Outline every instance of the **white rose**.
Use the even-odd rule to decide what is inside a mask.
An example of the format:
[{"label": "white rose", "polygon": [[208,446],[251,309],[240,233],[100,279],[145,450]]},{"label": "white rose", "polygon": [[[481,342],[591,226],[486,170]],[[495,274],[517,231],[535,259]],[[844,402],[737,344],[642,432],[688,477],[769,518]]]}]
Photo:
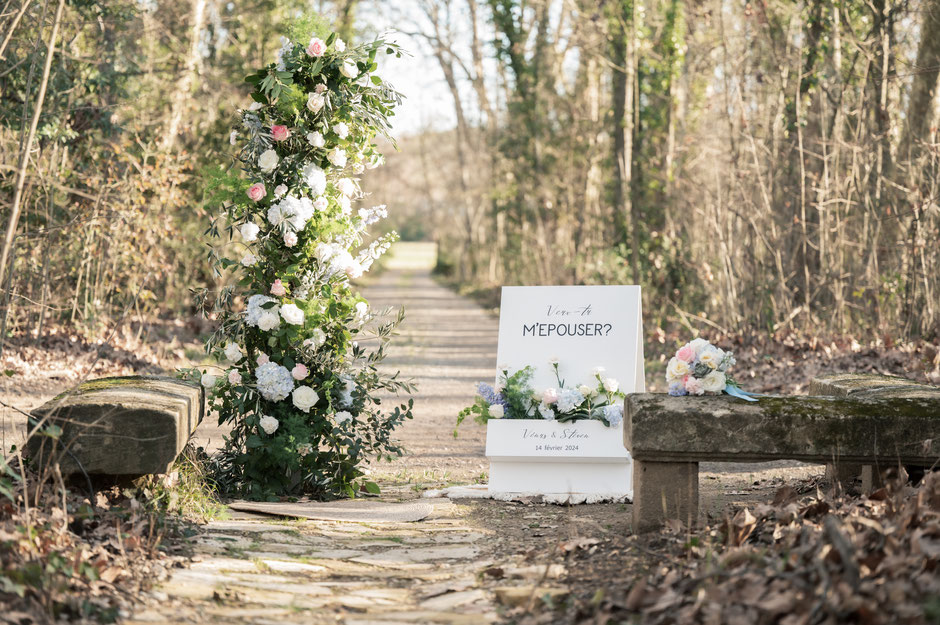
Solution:
[{"label": "white rose", "polygon": [[248,110],[253,112],[259,110],[263,107],[263,104],[259,102],[255,101],[254,100],[248,108]]},{"label": "white rose", "polygon": [[274,190],[274,194],[276,198],[280,198],[286,194],[288,190],[287,186],[283,184],[279,184]]},{"label": "white rose", "polygon": [[341,178],[336,184],[338,190],[344,195],[348,197],[353,196],[356,192],[356,186],[354,182],[349,178]]},{"label": "white rose", "polygon": [[201,377],[201,383],[203,387],[210,388],[216,385],[217,380],[216,376],[208,373],[204,373]]},{"label": "white rose", "polygon": [[352,418],[352,414],[347,411],[340,411],[335,414],[335,419],[338,424],[344,423]]},{"label": "white rose", "polygon": [[345,42],[342,39],[338,38],[334,42],[334,50],[339,53],[344,52],[346,48]]},{"label": "white rose", "polygon": [[585,397],[590,397],[597,393],[595,389],[587,385],[580,385],[577,390]]},{"label": "white rose", "polygon": [[311,333],[310,337],[304,340],[303,344],[306,346],[316,348],[323,344],[326,340],[326,334],[320,329],[316,327]]},{"label": "white rose", "polygon": [[311,146],[317,148],[322,148],[325,144],[325,140],[323,136],[320,132],[312,131],[306,135],[306,139]]},{"label": "white rose", "polygon": [[307,102],[306,107],[313,113],[318,113],[323,107],[325,103],[325,99],[323,95],[318,93],[309,93]]},{"label": "white rose", "polygon": [[616,379],[610,378],[605,378],[602,382],[604,388],[607,392],[612,393],[616,393],[619,389],[619,383]]},{"label": "white rose", "polygon": [[241,225],[239,229],[241,235],[244,241],[249,242],[255,241],[260,230],[259,226],[252,222],[248,222]]},{"label": "white rose", "polygon": [[237,343],[232,342],[228,342],[224,349],[224,353],[227,359],[232,363],[236,363],[243,358],[243,353],[240,347]]},{"label": "white rose", "polygon": [[332,151],[328,153],[328,159],[335,167],[340,168],[345,167],[347,160],[347,155],[341,148],[337,147]]},{"label": "white rose", "polygon": [[281,307],[280,313],[285,322],[292,325],[303,325],[304,321],[304,312],[294,304],[290,303]]},{"label": "white rose", "polygon": [[705,376],[702,380],[702,383],[705,391],[710,392],[720,392],[726,387],[726,378],[725,374],[719,371],[712,371]]},{"label": "white rose", "polygon": [[230,384],[234,386],[239,386],[242,382],[242,377],[239,371],[233,369],[229,371],[227,378]]},{"label": "white rose", "polygon": [[250,253],[246,253],[240,261],[243,266],[248,267],[253,266],[258,260],[256,256],[249,252]]},{"label": "white rose", "polygon": [[309,412],[309,409],[317,403],[319,399],[319,395],[309,386],[299,386],[292,392],[292,399],[294,406],[305,412]]},{"label": "white rose", "polygon": [[264,311],[259,317],[257,325],[260,330],[265,331],[273,330],[279,327],[280,321],[276,313],[269,311]]},{"label": "white rose", "polygon": [[672,357],[667,366],[667,372],[666,370],[667,380],[670,382],[681,379],[691,371],[687,363],[675,357]]},{"label": "white rose", "polygon": [[284,234],[283,239],[284,243],[286,247],[293,247],[298,242],[298,238],[296,232],[289,231]]},{"label": "white rose", "polygon": [[350,79],[354,79],[358,76],[359,72],[358,66],[355,62],[347,60],[345,61],[340,69],[341,74],[346,77]]},{"label": "white rose", "polygon": [[332,131],[341,139],[346,139],[349,134],[349,129],[346,123],[340,122],[333,126]]},{"label": "white rose", "polygon": [[277,419],[273,417],[264,415],[259,419],[259,424],[262,429],[266,434],[271,435],[278,429],[279,423]]},{"label": "white rose", "polygon": [[314,208],[318,211],[322,211],[328,209],[328,202],[327,198],[321,195],[314,200],[313,203]]},{"label": "white rose", "polygon": [[279,161],[279,158],[273,149],[268,149],[259,156],[258,165],[261,170],[267,173],[272,172],[276,167]]},{"label": "white rose", "polygon": [[711,346],[705,348],[698,356],[700,362],[707,365],[712,369],[717,369],[724,355],[716,348]]},{"label": "white rose", "polygon": [[492,418],[498,419],[503,418],[505,414],[504,407],[502,404],[491,404],[488,409],[489,413]]}]

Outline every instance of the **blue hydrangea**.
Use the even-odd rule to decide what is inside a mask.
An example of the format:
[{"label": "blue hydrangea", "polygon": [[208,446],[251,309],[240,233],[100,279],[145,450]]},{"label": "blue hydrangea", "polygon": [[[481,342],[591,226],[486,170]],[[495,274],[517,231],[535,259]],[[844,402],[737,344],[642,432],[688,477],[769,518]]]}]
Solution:
[{"label": "blue hydrangea", "polygon": [[490,405],[497,404],[501,404],[504,408],[509,407],[504,397],[491,386],[485,383],[479,383],[477,387],[477,394],[481,397]]},{"label": "blue hydrangea", "polygon": [[669,387],[668,394],[674,396],[684,396],[688,394],[682,382],[677,381],[672,383]]},{"label": "blue hydrangea", "polygon": [[621,406],[616,404],[607,406],[604,409],[604,414],[607,421],[609,422],[610,426],[618,426],[623,420],[623,411]]}]

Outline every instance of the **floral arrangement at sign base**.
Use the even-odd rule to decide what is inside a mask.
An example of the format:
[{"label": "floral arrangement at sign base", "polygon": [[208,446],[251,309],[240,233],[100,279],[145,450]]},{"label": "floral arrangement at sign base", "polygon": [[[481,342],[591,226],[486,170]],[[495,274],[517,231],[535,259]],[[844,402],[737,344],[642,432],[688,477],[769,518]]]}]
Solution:
[{"label": "floral arrangement at sign base", "polygon": [[[478,393],[473,405],[465,408],[458,414],[457,427],[471,414],[477,423],[484,424],[491,419],[538,419],[568,423],[581,420],[597,420],[610,427],[619,425],[623,420],[623,403],[625,395],[620,389],[618,380],[603,376],[605,369],[599,366],[593,370],[593,384],[581,384],[574,387],[567,387],[560,373],[560,363],[556,357],[548,361],[555,375],[558,387],[549,387],[539,392],[532,389],[530,384],[534,371],[533,366],[527,366],[511,374],[508,366],[499,366],[500,374],[495,388],[485,383],[478,384]],[[457,437],[456,427],[453,435]]]},{"label": "floral arrangement at sign base", "polygon": [[757,401],[752,393],[742,390],[734,380],[728,375],[728,371],[737,363],[732,352],[727,352],[713,345],[704,339],[697,338],[678,349],[667,365],[666,380],[669,386],[668,393],[673,396],[702,395],[709,393],[719,394],[725,393],[747,401]]},{"label": "floral arrangement at sign base", "polygon": [[[401,55],[397,46],[380,39],[360,46],[347,45],[315,17],[296,21],[290,38],[283,37],[274,62],[248,77],[253,105],[239,112],[239,123],[229,136],[238,149],[235,168],[218,172],[207,193],[207,206],[222,206],[222,215],[211,224],[207,234],[224,240],[211,254],[217,276],[231,269],[238,283],[222,290],[211,307],[205,290],[199,305],[210,308],[220,327],[205,345],[208,353],[229,366],[219,375],[194,369],[187,374],[201,379],[220,424],[233,426],[217,461],[217,480],[223,489],[254,499],[304,495],[322,498],[353,496],[359,491],[378,492],[378,486],[364,479],[363,464],[373,458],[390,458],[403,452],[390,436],[393,430],[412,415],[412,400],[385,411],[378,394],[413,392],[412,384],[376,370],[403,312],[390,318],[387,311],[376,314],[351,286],[396,240],[395,232],[369,241],[366,229],[387,215],[384,206],[354,210],[352,204],[363,197],[355,176],[383,162],[374,140],[378,133],[388,136],[388,122],[401,96],[376,74],[378,54]],[[240,248],[240,261],[225,257],[233,247]]]}]

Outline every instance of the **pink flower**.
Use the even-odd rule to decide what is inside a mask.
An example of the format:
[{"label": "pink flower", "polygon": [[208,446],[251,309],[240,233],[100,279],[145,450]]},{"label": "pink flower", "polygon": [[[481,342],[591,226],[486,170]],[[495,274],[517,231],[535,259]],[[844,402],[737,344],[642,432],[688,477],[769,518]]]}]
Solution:
[{"label": "pink flower", "polygon": [[271,129],[272,138],[276,141],[281,141],[285,140],[289,137],[290,133],[289,129],[284,125],[273,125]]},{"label": "pink flower", "polygon": [[310,41],[309,45],[306,49],[307,54],[312,57],[319,57],[324,54],[326,49],[326,45],[324,41],[318,38],[314,37]]},{"label": "pink flower", "polygon": [[704,395],[704,386],[702,382],[697,378],[689,376],[685,382],[685,388],[687,392],[691,395]]},{"label": "pink flower", "polygon": [[542,402],[547,405],[550,405],[558,401],[558,394],[557,389],[551,387],[544,390],[542,397]]},{"label": "pink flower", "polygon": [[256,183],[251,185],[247,191],[247,194],[250,199],[256,202],[262,199],[266,196],[266,191],[265,187],[263,183]]},{"label": "pink flower", "polygon": [[270,361],[269,356],[263,353],[261,353],[257,356],[256,361],[257,365],[260,366],[269,362]]},{"label": "pink flower", "polygon": [[321,83],[315,86],[315,93],[320,94],[324,93],[327,89],[327,88],[326,84],[322,83]]},{"label": "pink flower", "polygon": [[298,238],[295,232],[290,231],[285,233],[283,237],[284,243],[287,247],[292,247],[297,244]]},{"label": "pink flower", "polygon": [[307,367],[301,363],[297,363],[291,372],[292,377],[296,380],[303,380],[308,376],[309,372]]},{"label": "pink flower", "polygon": [[678,359],[687,363],[691,363],[695,358],[695,349],[688,344],[687,344],[681,348],[677,351],[676,356]]},{"label": "pink flower", "polygon": [[232,385],[237,386],[242,383],[242,377],[238,370],[233,369],[228,372],[228,380]]},{"label": "pink flower", "polygon": [[282,283],[280,279],[276,279],[272,285],[270,291],[272,295],[278,296],[282,296],[286,295],[286,289]]}]

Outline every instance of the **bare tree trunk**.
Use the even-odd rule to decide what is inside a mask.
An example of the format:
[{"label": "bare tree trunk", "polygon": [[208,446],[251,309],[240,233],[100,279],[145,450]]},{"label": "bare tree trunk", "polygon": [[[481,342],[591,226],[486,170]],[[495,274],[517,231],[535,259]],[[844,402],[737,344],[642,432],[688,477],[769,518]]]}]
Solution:
[{"label": "bare tree trunk", "polygon": [[899,159],[904,159],[914,162],[921,149],[918,142],[928,140],[929,131],[933,126],[935,115],[934,105],[940,76],[940,0],[924,0],[920,40],[911,85],[911,92],[904,131],[898,152]]},{"label": "bare tree trunk", "polygon": [[171,99],[171,112],[168,124],[161,143],[161,149],[168,150],[175,146],[177,139],[186,101],[190,95],[199,60],[199,46],[200,36],[205,26],[207,0],[192,0],[191,26],[189,47],[184,66]]},{"label": "bare tree trunk", "polygon": [[13,200],[2,250],[0,254],[0,284],[2,284],[13,244],[19,217],[22,207],[23,195],[29,161],[29,156],[36,133],[45,98],[62,15],[66,0],[59,0],[47,46],[47,52],[42,77],[33,112],[26,140],[20,155],[20,161],[18,167]]}]

